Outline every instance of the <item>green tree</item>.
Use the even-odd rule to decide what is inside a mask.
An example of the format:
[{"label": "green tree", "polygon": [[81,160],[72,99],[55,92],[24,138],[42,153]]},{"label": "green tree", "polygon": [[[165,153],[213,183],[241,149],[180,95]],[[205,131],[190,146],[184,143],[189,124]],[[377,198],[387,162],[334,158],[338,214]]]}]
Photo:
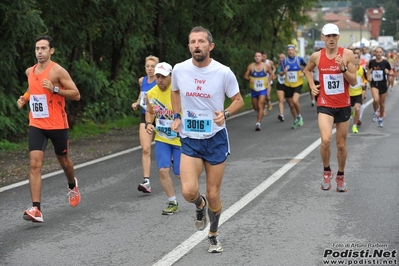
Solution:
[{"label": "green tree", "polygon": [[380,33],[380,35],[390,36],[394,36],[396,40],[397,39],[399,38],[398,33],[398,20],[399,14],[398,10],[397,1],[391,0],[393,1],[388,2],[385,7],[385,13],[381,22]]},{"label": "green tree", "polygon": [[229,66],[236,74],[245,94],[246,83],[241,78],[247,65],[252,59],[254,50],[267,50],[270,59],[273,55],[285,50],[285,46],[295,34],[296,25],[305,25],[309,20],[305,12],[318,2],[315,0],[267,0],[152,0],[142,1],[120,0],[60,0],[56,1],[44,0],[23,0],[19,1],[3,0],[0,4],[2,43],[0,69],[3,79],[0,83],[0,140],[16,140],[27,132],[27,108],[18,111],[15,102],[26,89],[27,85],[25,73],[26,68],[36,63],[34,51],[34,40],[38,35],[47,34],[55,39],[55,52],[52,59],[68,70],[81,93],[81,101],[67,103],[71,128],[76,123],[96,122],[101,123],[129,115],[140,115],[131,110],[130,104],[139,91],[138,78],[144,75],[144,58],[151,54],[160,57],[161,61],[167,61],[173,65],[190,57],[187,45],[189,32],[193,26],[200,25],[210,29],[214,36],[216,47],[212,54],[213,58]]}]

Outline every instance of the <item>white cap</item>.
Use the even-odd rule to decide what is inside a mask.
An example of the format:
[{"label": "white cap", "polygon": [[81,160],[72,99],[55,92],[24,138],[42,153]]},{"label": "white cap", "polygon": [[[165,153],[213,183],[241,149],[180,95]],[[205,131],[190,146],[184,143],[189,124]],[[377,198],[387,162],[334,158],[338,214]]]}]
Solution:
[{"label": "white cap", "polygon": [[154,74],[160,74],[164,76],[167,76],[171,74],[172,72],[172,66],[169,64],[165,62],[161,62],[156,65]]},{"label": "white cap", "polygon": [[324,25],[322,29],[322,34],[326,36],[327,35],[334,34],[339,35],[340,33],[339,34],[339,29],[337,25],[331,23],[327,23],[329,24]]}]

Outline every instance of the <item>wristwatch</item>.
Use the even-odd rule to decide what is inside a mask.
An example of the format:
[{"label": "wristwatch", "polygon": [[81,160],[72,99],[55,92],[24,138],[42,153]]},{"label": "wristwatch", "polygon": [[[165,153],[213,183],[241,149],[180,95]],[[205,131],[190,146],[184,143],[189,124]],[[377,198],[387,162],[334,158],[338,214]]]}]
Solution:
[{"label": "wristwatch", "polygon": [[224,114],[225,120],[230,117],[230,112],[226,110],[225,109]]},{"label": "wristwatch", "polygon": [[346,65],[344,68],[344,70],[339,70],[342,72],[340,73],[345,73],[348,69]]},{"label": "wristwatch", "polygon": [[177,119],[181,119],[181,117],[180,113],[175,113],[173,116],[173,120]]},{"label": "wristwatch", "polygon": [[58,94],[59,92],[59,87],[55,86],[53,89],[53,94]]},{"label": "wristwatch", "polygon": [[153,124],[149,122],[146,122],[145,125],[145,129],[147,129],[147,127],[149,124]]}]

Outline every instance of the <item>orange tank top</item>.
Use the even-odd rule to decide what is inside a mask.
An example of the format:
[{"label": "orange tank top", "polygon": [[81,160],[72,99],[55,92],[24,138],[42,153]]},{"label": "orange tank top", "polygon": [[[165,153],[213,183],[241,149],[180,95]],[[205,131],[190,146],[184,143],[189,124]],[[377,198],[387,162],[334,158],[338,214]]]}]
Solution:
[{"label": "orange tank top", "polygon": [[[335,62],[335,58],[331,59],[327,58],[325,48],[323,48],[320,53],[320,57],[318,66],[319,72],[320,92],[317,101],[317,105],[326,107],[337,108],[347,107],[351,105],[349,91],[349,85],[348,81],[344,78],[344,74],[340,70],[338,66]],[[343,55],[344,49],[343,47],[338,47],[338,54]]]},{"label": "orange tank top", "polygon": [[[29,126],[31,126],[46,130],[67,129],[69,128],[67,116],[65,109],[65,98],[59,95],[51,93],[48,89],[42,87],[42,79],[49,79],[49,73],[52,67],[57,63],[51,62],[44,71],[39,74],[35,74],[36,65],[34,65],[28,77],[30,99],[29,103],[30,107],[29,120]],[[60,90],[66,88],[60,87]]]}]

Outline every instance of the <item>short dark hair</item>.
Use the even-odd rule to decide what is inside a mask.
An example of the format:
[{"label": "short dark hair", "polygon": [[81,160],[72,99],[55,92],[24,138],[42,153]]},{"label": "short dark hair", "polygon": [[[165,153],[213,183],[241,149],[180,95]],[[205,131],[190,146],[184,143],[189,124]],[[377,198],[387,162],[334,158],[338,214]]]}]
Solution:
[{"label": "short dark hair", "polygon": [[213,38],[211,32],[207,29],[201,26],[197,26],[193,28],[192,29],[190,32],[189,36],[192,34],[190,33],[199,32],[203,32],[207,33],[208,37],[207,40],[208,38],[209,43],[213,43]]},{"label": "short dark hair", "polygon": [[52,48],[54,47],[54,42],[52,37],[47,35],[44,35],[37,37],[35,41],[35,43],[36,43],[41,40],[47,40],[49,44],[49,47]]}]

